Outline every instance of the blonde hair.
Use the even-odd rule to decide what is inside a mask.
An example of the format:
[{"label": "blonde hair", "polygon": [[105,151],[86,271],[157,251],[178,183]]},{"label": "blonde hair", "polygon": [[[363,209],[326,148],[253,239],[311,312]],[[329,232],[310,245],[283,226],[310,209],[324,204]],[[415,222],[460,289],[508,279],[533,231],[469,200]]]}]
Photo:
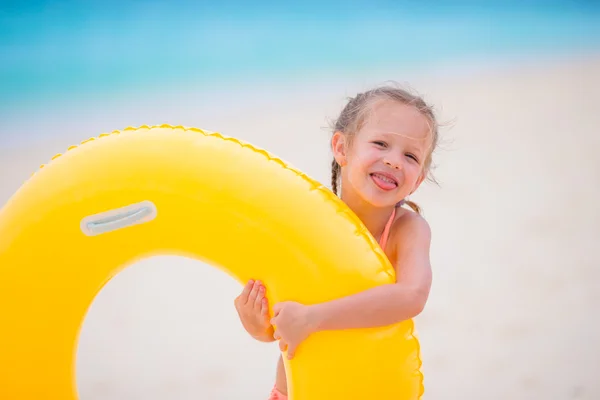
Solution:
[{"label": "blonde hair", "polygon": [[[432,142],[424,163],[424,167],[429,179],[435,182],[434,178],[430,176],[430,170],[432,162],[432,154],[438,143],[438,123],[433,110],[421,97],[414,95],[403,89],[391,86],[381,86],[359,94],[353,98],[349,98],[348,102],[332,125],[332,133],[341,132],[346,136],[350,145],[353,136],[364,126],[371,114],[374,104],[382,100],[389,100],[413,106],[423,115],[427,118],[430,124],[430,131]],[[331,165],[331,183],[333,192],[337,195],[341,171],[341,167],[334,158]],[[416,213],[421,213],[421,208],[414,202],[407,200],[404,203],[413,209]]]}]

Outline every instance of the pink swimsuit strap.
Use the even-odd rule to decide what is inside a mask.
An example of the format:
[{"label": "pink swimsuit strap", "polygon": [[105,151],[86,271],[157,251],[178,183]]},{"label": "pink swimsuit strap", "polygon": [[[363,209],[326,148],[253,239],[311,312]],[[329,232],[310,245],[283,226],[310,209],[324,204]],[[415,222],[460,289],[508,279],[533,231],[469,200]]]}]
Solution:
[{"label": "pink swimsuit strap", "polygon": [[380,247],[385,251],[385,249],[389,235],[389,232],[392,224],[395,218],[396,212],[396,208],[395,206],[390,217],[379,240]]}]

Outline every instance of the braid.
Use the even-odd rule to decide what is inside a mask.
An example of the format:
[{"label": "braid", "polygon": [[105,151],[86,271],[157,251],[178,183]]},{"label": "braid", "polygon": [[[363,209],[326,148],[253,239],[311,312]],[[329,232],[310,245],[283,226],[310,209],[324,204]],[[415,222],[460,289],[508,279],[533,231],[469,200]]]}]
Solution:
[{"label": "braid", "polygon": [[331,183],[333,192],[337,195],[338,187],[338,175],[340,167],[336,160],[334,158],[331,165]]},{"label": "braid", "polygon": [[415,202],[408,200],[406,200],[404,204],[405,204],[411,208],[414,211],[418,214],[421,214],[421,209]]}]

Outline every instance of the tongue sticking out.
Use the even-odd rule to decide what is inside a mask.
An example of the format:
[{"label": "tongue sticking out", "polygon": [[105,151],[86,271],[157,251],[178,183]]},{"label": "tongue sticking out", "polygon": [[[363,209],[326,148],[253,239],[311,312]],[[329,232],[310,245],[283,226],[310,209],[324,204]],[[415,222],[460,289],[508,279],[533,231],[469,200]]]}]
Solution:
[{"label": "tongue sticking out", "polygon": [[380,188],[384,190],[391,190],[396,188],[397,187],[397,183],[386,177],[379,174],[371,174],[371,176],[376,185]]}]

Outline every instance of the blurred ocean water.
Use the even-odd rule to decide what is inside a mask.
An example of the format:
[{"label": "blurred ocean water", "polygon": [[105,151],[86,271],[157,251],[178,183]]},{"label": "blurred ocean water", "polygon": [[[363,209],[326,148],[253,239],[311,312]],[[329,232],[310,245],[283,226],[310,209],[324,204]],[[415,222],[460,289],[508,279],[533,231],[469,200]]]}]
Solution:
[{"label": "blurred ocean water", "polygon": [[285,6],[273,1],[264,1],[257,4],[238,1],[220,2],[190,2],[92,1],[36,2],[4,4],[0,13],[0,114],[5,118],[31,104],[41,105],[83,93],[108,93],[125,90],[143,93],[171,85],[207,84],[212,85],[231,85],[252,80],[309,78],[337,71],[350,71],[379,67],[406,68],[475,56],[481,58],[537,53],[556,53],[600,48],[600,3],[589,1],[479,1],[439,1],[428,5],[407,1],[339,1],[321,2],[310,0],[298,5]]}]

